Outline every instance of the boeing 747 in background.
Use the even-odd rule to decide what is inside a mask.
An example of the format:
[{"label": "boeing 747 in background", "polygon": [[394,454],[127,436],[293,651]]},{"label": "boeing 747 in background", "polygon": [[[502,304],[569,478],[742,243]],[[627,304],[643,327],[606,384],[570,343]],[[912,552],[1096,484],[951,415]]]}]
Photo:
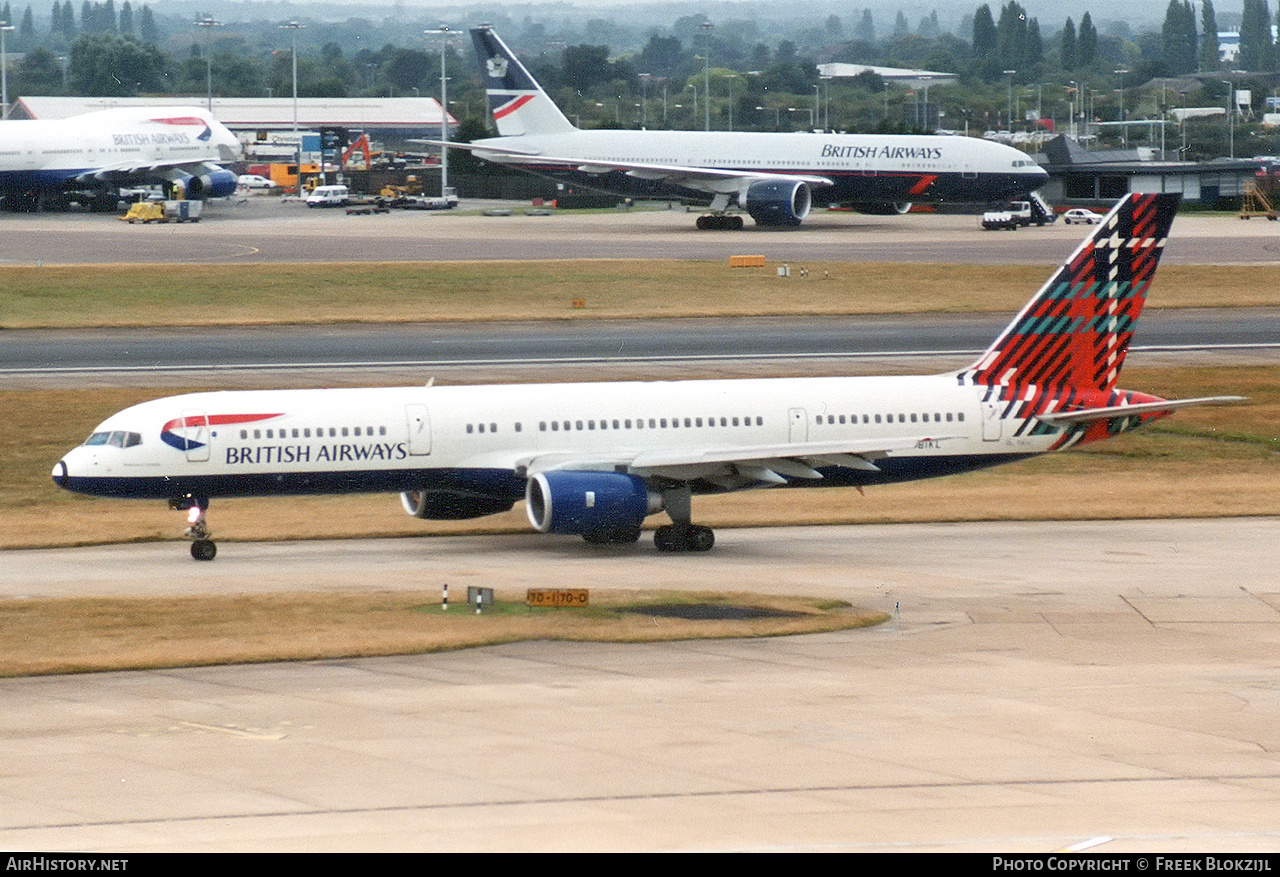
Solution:
[{"label": "boeing 747 in background", "polygon": [[112,415],[53,467],[53,481],[66,490],[104,497],[168,500],[169,506],[188,510],[193,557],[208,561],[216,552],[205,517],[211,498],[398,491],[408,514],[425,519],[467,519],[506,511],[525,498],[530,525],[542,533],[580,535],[590,542],[635,542],[647,517],[665,511],[672,523],[657,527],[654,543],[663,551],[704,551],[713,547],[714,533],[692,521],[692,496],[762,487],[879,485],[970,471],[1109,438],[1193,405],[1239,400],[1223,397],[1171,401],[1117,387],[1118,376],[1177,207],[1179,195],[1130,195],[1111,211],[979,359],[967,368],[939,375],[349,389],[238,391],[187,394],[146,402]]},{"label": "boeing 747 in background", "polygon": [[450,146],[471,149],[479,158],[520,168],[568,184],[640,199],[673,199],[709,205],[710,213],[698,219],[698,228],[742,228],[742,217],[725,213],[734,203],[762,226],[795,226],[807,217],[812,206],[845,205],[876,214],[903,212],[914,202],[987,202],[1025,196],[1046,182],[1049,176],[1028,155],[1012,147],[979,139],[954,136],[608,130],[580,130],[574,126],[491,28],[483,26],[471,30],[499,137]]},{"label": "boeing 747 in background", "polygon": [[85,200],[97,208],[115,210],[121,186],[158,183],[182,188],[186,198],[224,197],[234,193],[238,177],[220,164],[239,160],[243,152],[237,137],[203,109],[184,107],[106,109],[60,120],[9,120],[0,122],[0,194],[8,210],[34,210],[46,206],[62,206],[69,200]]}]

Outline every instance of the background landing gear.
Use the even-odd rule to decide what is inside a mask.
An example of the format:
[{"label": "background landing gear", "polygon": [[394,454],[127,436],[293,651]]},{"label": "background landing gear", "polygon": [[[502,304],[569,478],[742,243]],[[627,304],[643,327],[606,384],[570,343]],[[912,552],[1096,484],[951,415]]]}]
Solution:
[{"label": "background landing gear", "polygon": [[696,227],[700,230],[742,230],[744,226],[743,218],[739,215],[721,214],[705,214],[697,218]]}]

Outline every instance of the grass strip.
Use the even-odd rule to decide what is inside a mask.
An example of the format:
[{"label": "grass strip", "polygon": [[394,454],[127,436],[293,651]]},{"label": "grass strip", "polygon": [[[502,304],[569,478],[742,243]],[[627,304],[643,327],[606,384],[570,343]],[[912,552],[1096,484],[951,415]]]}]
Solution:
[{"label": "grass strip", "polygon": [[[162,280],[133,266],[0,266],[0,329],[210,325],[507,320],[951,312],[1016,312],[1050,274],[1045,266],[916,264],[909,266],[910,283],[902,282],[907,266],[894,263],[817,262],[806,265],[808,275],[779,278],[772,264],[764,268],[731,268],[722,261],[637,260],[552,260],[511,262],[278,264],[243,266],[166,265]],[[1280,265],[1224,266],[1164,265],[1153,289],[1150,308],[1280,306]]]},{"label": "grass strip", "polygon": [[[499,594],[496,603],[481,614],[459,604],[442,612],[438,596],[397,590],[151,598],[81,598],[0,601],[0,677],[248,663],[416,654],[530,640],[550,640],[639,643],[688,639],[777,636],[848,629],[878,624],[889,618],[883,613],[857,610],[843,602],[800,597],[668,592],[596,592],[588,608],[529,608],[518,594]],[[745,615],[740,618],[681,617],[680,607],[696,606],[712,609],[711,615]],[[662,606],[676,611],[662,615]]]}]

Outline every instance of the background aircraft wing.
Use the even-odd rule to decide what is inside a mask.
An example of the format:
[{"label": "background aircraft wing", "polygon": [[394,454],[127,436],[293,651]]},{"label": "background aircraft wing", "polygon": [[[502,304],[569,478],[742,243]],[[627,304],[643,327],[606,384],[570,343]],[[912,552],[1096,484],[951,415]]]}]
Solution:
[{"label": "background aircraft wing", "polygon": [[729,188],[735,191],[740,185],[768,180],[801,181],[814,186],[832,186],[835,182],[826,176],[799,174],[786,174],[620,161],[586,160],[579,158],[556,156],[483,144],[463,144],[433,140],[415,140],[411,142],[470,150],[483,159],[485,152],[503,156],[502,163],[515,164],[553,165],[598,174],[621,171],[639,179],[656,180],[697,188],[720,188],[713,184],[725,182],[732,184]]}]

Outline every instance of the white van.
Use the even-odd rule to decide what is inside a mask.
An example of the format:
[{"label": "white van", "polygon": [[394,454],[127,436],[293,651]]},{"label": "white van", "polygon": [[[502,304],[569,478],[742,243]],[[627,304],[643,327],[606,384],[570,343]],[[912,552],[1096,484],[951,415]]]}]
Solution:
[{"label": "white van", "polygon": [[346,205],[349,201],[349,192],[347,187],[343,185],[317,186],[304,200],[308,207],[334,207]]}]

